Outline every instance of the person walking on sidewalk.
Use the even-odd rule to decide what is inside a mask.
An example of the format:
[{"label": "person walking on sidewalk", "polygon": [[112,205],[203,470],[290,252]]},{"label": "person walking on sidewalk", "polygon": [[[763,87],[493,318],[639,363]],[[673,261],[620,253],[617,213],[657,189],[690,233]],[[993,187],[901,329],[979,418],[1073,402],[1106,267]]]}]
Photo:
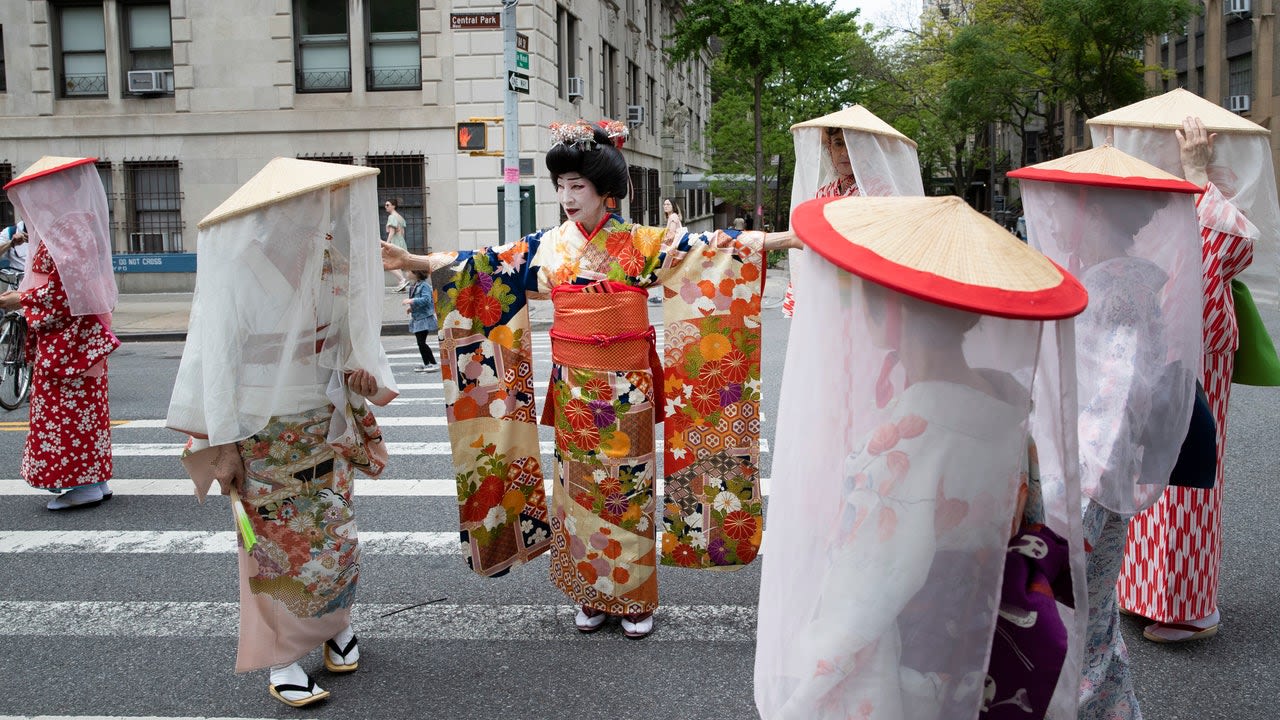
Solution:
[{"label": "person walking on sidewalk", "polygon": [[415,336],[422,361],[422,365],[415,369],[415,372],[425,373],[438,371],[439,367],[428,341],[428,336],[438,331],[438,325],[432,296],[433,292],[427,273],[420,270],[412,270],[408,272],[414,281],[409,290],[410,298],[405,299],[403,303],[411,317],[409,329]]},{"label": "person walking on sidewalk", "polygon": [[[383,205],[388,214],[386,225],[386,241],[400,248],[407,249],[407,243],[405,237],[406,222],[397,209],[402,202],[399,197],[388,199]],[[412,280],[404,271],[396,269],[391,272],[400,282],[396,289],[397,293],[406,291]]]},{"label": "person walking on sidewalk", "polygon": [[31,487],[62,493],[47,504],[49,511],[96,505],[111,497],[112,455],[106,357],[121,345],[111,330],[111,314],[118,296],[111,259],[107,198],[92,158],[44,157],[3,188],[26,223],[34,246],[19,290],[0,295],[0,310],[22,310],[29,327],[28,347],[33,353],[29,423],[21,473]]},{"label": "person walking on sidewalk", "polygon": [[239,530],[240,627],[236,672],[270,669],[269,693],[294,708],[329,697],[298,662],[320,646],[325,669],[336,674],[356,671],[361,655],[350,618],[361,566],[354,502],[355,469],[371,477],[381,474],[388,457],[370,404],[387,405],[398,392],[380,340],[382,271],[377,258],[376,169],[277,157],[200,223],[198,274],[189,330],[165,425],[191,436],[181,458],[202,500],[215,480],[231,498]]}]

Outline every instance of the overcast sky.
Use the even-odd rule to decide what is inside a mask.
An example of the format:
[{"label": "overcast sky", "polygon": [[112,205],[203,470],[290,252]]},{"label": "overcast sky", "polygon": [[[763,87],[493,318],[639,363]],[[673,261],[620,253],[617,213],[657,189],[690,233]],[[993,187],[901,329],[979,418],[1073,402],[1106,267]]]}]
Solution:
[{"label": "overcast sky", "polygon": [[909,25],[913,26],[918,22],[921,6],[921,0],[835,0],[835,8],[841,10],[861,9],[860,17],[863,21],[872,23],[882,27],[903,27]]}]

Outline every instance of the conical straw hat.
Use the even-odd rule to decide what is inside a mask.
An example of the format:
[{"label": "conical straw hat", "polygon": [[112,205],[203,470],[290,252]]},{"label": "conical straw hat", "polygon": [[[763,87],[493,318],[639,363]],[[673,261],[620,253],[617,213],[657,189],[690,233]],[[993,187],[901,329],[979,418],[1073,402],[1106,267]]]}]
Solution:
[{"label": "conical straw hat", "polygon": [[1090,126],[1111,126],[1166,129],[1180,129],[1185,118],[1189,116],[1198,117],[1209,132],[1244,134],[1270,134],[1269,130],[1193,93],[1181,88],[1102,114],[1087,121]]},{"label": "conical straw hat", "polygon": [[791,131],[801,128],[811,127],[824,128],[834,127],[883,135],[898,139],[916,147],[916,143],[883,120],[861,105],[854,105],[815,119],[798,123],[791,126]]},{"label": "conical straw hat", "polygon": [[1130,155],[1110,145],[1104,145],[1099,147],[1012,171],[1006,174],[1013,178],[1127,189],[1191,193],[1201,193],[1204,189],[1196,185]]},{"label": "conical straw hat", "polygon": [[1046,320],[1073,316],[1085,309],[1088,295],[1078,281],[1047,258],[955,196],[941,197],[870,197],[820,198],[800,204],[793,213],[793,229],[802,242],[832,263],[864,279],[929,302],[981,314],[1012,318]]},{"label": "conical straw hat", "polygon": [[4,186],[5,190],[21,183],[29,181],[73,167],[96,162],[97,158],[84,158],[49,156],[44,156],[30,166]]},{"label": "conical straw hat", "polygon": [[357,178],[378,174],[379,170],[375,168],[289,158],[277,157],[270,161],[267,165],[197,224],[203,228],[278,202],[324,188],[345,184]]}]

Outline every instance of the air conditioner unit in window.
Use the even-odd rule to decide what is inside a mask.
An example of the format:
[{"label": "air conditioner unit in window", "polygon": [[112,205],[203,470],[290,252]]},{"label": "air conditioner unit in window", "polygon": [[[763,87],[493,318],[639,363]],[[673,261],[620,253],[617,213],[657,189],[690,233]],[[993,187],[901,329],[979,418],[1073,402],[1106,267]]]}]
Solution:
[{"label": "air conditioner unit in window", "polygon": [[129,240],[129,253],[161,253],[165,251],[165,246],[166,234],[161,232],[136,232],[130,233]]},{"label": "air conditioner unit in window", "polygon": [[1224,5],[1227,14],[1239,14],[1244,15],[1250,13],[1251,5],[1250,0],[1228,0]]},{"label": "air conditioner unit in window", "polygon": [[127,77],[128,91],[132,94],[142,95],[172,93],[174,88],[173,70],[133,70],[128,72]]},{"label": "air conditioner unit in window", "polygon": [[568,96],[570,100],[585,97],[585,83],[582,77],[575,76],[567,78],[568,90]]},{"label": "air conditioner unit in window", "polygon": [[1251,105],[1251,95],[1231,95],[1228,100],[1228,108],[1233,112],[1240,113],[1249,112]]},{"label": "air conditioner unit in window", "polygon": [[645,107],[640,105],[627,105],[627,124],[631,126],[639,126],[644,124],[645,120]]}]

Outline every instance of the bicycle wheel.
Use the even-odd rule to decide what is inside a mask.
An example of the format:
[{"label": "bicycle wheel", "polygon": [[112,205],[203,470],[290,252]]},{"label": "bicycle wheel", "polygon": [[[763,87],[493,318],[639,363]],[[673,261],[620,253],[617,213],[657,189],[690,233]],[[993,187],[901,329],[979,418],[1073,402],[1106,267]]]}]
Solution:
[{"label": "bicycle wheel", "polygon": [[21,319],[14,315],[7,315],[0,323],[0,407],[9,410],[16,409],[25,399],[30,387],[30,368],[25,361],[23,354],[24,327]]}]

